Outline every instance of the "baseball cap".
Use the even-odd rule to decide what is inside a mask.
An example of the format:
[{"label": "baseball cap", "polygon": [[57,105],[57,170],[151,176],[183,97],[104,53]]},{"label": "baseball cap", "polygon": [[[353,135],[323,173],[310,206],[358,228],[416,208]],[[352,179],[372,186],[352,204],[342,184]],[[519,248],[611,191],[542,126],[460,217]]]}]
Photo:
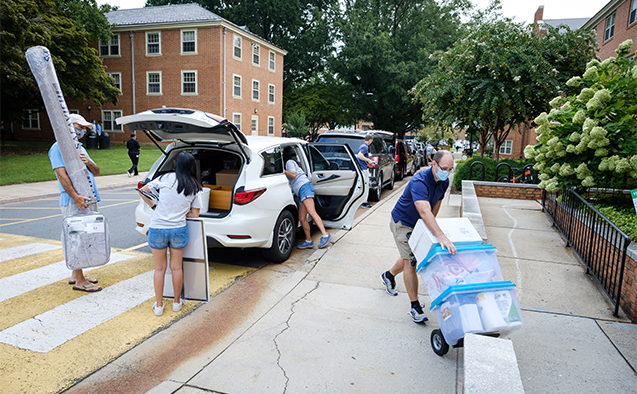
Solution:
[{"label": "baseball cap", "polygon": [[92,124],[86,121],[81,115],[77,114],[70,114],[69,118],[70,118],[71,123],[77,123],[83,126],[88,127],[92,126]]}]

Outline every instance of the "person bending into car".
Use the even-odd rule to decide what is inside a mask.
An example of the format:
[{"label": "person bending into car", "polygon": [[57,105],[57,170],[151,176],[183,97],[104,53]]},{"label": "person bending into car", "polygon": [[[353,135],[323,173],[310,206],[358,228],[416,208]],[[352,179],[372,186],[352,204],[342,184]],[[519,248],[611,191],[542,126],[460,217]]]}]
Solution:
[{"label": "person bending into car", "polygon": [[[186,217],[198,218],[202,204],[200,195],[203,188],[197,179],[196,161],[191,153],[181,152],[176,158],[175,171],[165,174],[143,186],[140,190],[140,194],[143,200],[155,211],[151,217],[148,235],[148,243],[151,249],[154,261],[154,288],[156,300],[152,308],[156,316],[161,316],[164,310],[163,297],[164,281],[167,265],[167,249],[170,248],[170,265],[174,294],[173,311],[180,311],[186,302],[181,297],[183,281],[182,260],[184,251],[189,239],[186,224]],[[157,204],[149,196],[157,196]]]},{"label": "person bending into car", "polygon": [[301,203],[299,207],[299,221],[301,222],[305,237],[305,241],[297,247],[300,249],[306,249],[313,248],[314,244],[311,237],[310,226],[307,217],[308,213],[322,234],[318,248],[323,248],[327,246],[331,238],[330,234],[326,232],[322,220],[316,211],[314,202],[315,190],[312,184],[298,163],[295,151],[291,148],[285,148],[284,153],[285,168],[284,172],[288,179],[290,187],[294,195],[298,196]]},{"label": "person bending into car", "polygon": [[452,254],[456,254],[456,248],[439,227],[435,218],[439,211],[442,200],[449,184],[448,177],[454,165],[453,155],[448,151],[440,151],[434,155],[432,167],[413,176],[392,211],[390,221],[390,228],[394,237],[400,256],[396,262],[389,270],[380,275],[388,295],[397,296],[395,276],[402,272],[407,292],[411,305],[410,314],[414,322],[421,323],[428,320],[418,299],[418,278],[416,272],[416,263],[408,242],[408,234],[412,232],[418,219],[421,218],[430,231],[436,236],[443,250],[448,249]]},{"label": "person bending into car", "polygon": [[[369,157],[369,147],[373,141],[373,137],[370,133],[365,136],[364,142],[360,146],[357,153],[356,157],[366,177],[368,184],[369,182],[370,175],[368,166],[375,164]],[[361,204],[362,208],[368,209],[372,207],[367,200]]]}]

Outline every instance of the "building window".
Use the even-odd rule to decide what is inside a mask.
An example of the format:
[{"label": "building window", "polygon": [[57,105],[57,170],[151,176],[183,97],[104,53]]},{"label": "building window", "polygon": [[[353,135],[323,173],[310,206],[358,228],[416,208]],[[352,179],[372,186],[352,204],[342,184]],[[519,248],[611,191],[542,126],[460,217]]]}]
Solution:
[{"label": "building window", "polygon": [[112,131],[122,131],[121,125],[117,125],[115,120],[123,115],[121,110],[103,110],[102,113],[103,126],[103,130]]},{"label": "building window", "polygon": [[273,51],[269,51],[269,70],[274,71],[275,71],[275,54]]},{"label": "building window", "polygon": [[269,84],[268,87],[268,101],[270,104],[274,104],[275,102],[275,85],[271,84]]},{"label": "building window", "polygon": [[114,35],[110,38],[110,42],[104,42],[100,40],[100,56],[120,56],[119,45],[119,34]]},{"label": "building window", "polygon": [[22,124],[22,128],[25,129],[31,129],[38,130],[40,129],[39,118],[39,111],[34,109],[33,110],[29,110],[25,111],[25,113]]},{"label": "building window", "polygon": [[242,44],[242,39],[239,35],[234,35],[233,44],[234,47],[233,52],[233,56],[238,59],[242,58],[241,48]]},{"label": "building window", "polygon": [[253,101],[259,101],[259,86],[260,84],[258,80],[252,80],[252,97]]},{"label": "building window", "polygon": [[252,115],[251,122],[251,131],[252,135],[258,135],[258,115]]},{"label": "building window", "polygon": [[241,86],[242,80],[241,76],[237,75],[233,75],[233,97],[237,98],[241,98]]},{"label": "building window", "polygon": [[633,23],[637,20],[637,0],[632,0],[631,3],[629,15],[629,25]]},{"label": "building window", "polygon": [[160,32],[146,32],[146,55],[154,56],[161,55],[161,47]]},{"label": "building window", "polygon": [[270,136],[274,136],[274,117],[268,117],[268,135]]},{"label": "building window", "polygon": [[240,132],[241,130],[241,113],[233,113],[233,123],[237,128]]},{"label": "building window", "polygon": [[607,16],[605,30],[604,41],[606,41],[613,37],[614,35],[615,18],[616,14],[614,12],[613,14],[608,17]]},{"label": "building window", "polygon": [[182,50],[182,54],[197,54],[197,49],[196,44],[197,32],[196,30],[181,30]]},{"label": "building window", "polygon": [[254,65],[259,65],[260,63],[260,46],[256,44],[253,43],[252,45],[253,51],[253,56],[252,60]]},{"label": "building window", "polygon": [[197,71],[196,70],[192,71],[182,71],[182,95],[195,95],[198,93],[197,88]]},{"label": "building window", "polygon": [[162,87],[161,78],[162,74],[161,71],[147,71],[147,95],[162,95]]},{"label": "building window", "polygon": [[499,153],[501,154],[510,155],[512,151],[512,140],[507,140],[500,146],[500,150]]},{"label": "building window", "polygon": [[121,86],[121,73],[119,72],[115,73],[105,73],[109,76],[114,79],[114,84],[120,91],[120,92],[122,91]]},{"label": "building window", "polygon": [[69,114],[79,114],[79,110],[75,109],[70,109],[69,112]]}]

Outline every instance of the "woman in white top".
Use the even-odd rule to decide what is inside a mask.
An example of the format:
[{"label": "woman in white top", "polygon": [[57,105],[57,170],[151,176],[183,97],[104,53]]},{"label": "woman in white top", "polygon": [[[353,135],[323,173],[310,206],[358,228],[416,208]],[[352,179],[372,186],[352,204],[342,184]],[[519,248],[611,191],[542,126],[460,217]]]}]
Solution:
[{"label": "woman in white top", "polygon": [[[180,311],[185,303],[181,296],[183,282],[182,261],[184,249],[188,243],[188,235],[186,224],[186,217],[198,217],[202,205],[200,195],[202,187],[197,179],[196,170],[196,163],[194,158],[189,152],[182,152],[176,157],[175,172],[165,174],[143,186],[141,195],[143,200],[155,211],[151,218],[148,235],[148,242],[152,252],[155,264],[154,279],[154,287],[156,299],[153,309],[155,315],[161,316],[164,310],[163,299],[164,278],[167,266],[167,249],[170,248],[170,264],[174,293],[173,311]],[[157,203],[147,196],[157,196]]]},{"label": "woman in white top", "polygon": [[305,242],[298,246],[299,249],[307,249],[315,247],[311,237],[309,222],[306,215],[310,215],[321,232],[322,236],[317,248],[322,248],[326,247],[331,238],[330,234],[326,232],[322,220],[316,211],[314,202],[315,190],[309,179],[296,161],[296,154],[292,148],[285,148],[283,156],[285,164],[285,168],[284,172],[288,179],[293,194],[298,196],[301,202],[299,209],[299,217],[305,236]]}]

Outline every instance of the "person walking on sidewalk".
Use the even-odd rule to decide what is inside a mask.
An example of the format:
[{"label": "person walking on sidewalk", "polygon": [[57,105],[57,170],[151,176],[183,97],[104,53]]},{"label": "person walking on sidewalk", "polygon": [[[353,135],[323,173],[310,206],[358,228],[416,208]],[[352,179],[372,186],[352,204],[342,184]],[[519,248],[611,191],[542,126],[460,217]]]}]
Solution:
[{"label": "person walking on sidewalk", "polygon": [[300,249],[306,249],[313,248],[314,244],[311,237],[310,226],[307,217],[308,213],[312,218],[322,234],[318,247],[320,249],[327,246],[331,238],[331,234],[327,233],[323,224],[322,220],[316,211],[314,202],[315,190],[311,182],[297,162],[297,155],[292,147],[285,148],[283,156],[285,164],[285,168],[284,172],[288,179],[290,187],[294,195],[298,196],[300,200],[299,213],[299,217],[305,236],[305,241],[297,247]]},{"label": "person walking on sidewalk", "polygon": [[[55,173],[57,179],[60,192],[60,207],[64,218],[80,213],[97,212],[97,204],[86,204],[90,200],[88,197],[79,195],[75,189],[68,174],[57,141],[50,148],[48,153],[52,167]],[[99,280],[84,276],[83,271],[80,269],[72,271],[71,277],[68,283],[74,285],[73,290],[89,292],[96,292],[103,289],[99,286],[95,285]],[[92,161],[84,147],[80,146],[80,157],[82,161],[88,169],[91,183],[98,203],[100,199],[94,176],[100,176],[100,169],[98,165]],[[78,141],[83,137],[87,130],[91,128],[92,124],[85,120],[81,115],[75,114],[71,114],[69,118],[75,129]]]},{"label": "person walking on sidewalk", "polygon": [[[356,157],[363,171],[363,173],[369,183],[370,174],[369,172],[368,165],[372,165],[375,163],[369,159],[369,147],[373,141],[373,137],[370,133],[365,136],[364,142],[360,146],[357,153]],[[362,208],[368,209],[372,207],[367,200],[361,204]]]},{"label": "person walking on sidewalk", "polygon": [[138,164],[139,156],[141,149],[139,142],[136,139],[136,134],[134,131],[130,136],[130,138],[126,143],[128,150],[128,155],[132,163],[132,167],[127,171],[128,177],[139,175],[138,170]]},{"label": "person walking on sidewalk", "polygon": [[454,166],[453,156],[449,151],[441,150],[434,155],[432,167],[413,176],[392,211],[390,221],[390,227],[399,251],[400,256],[394,265],[387,271],[380,275],[388,295],[397,296],[395,276],[402,272],[405,285],[411,304],[410,314],[414,322],[420,323],[428,320],[418,299],[418,278],[416,272],[416,263],[409,245],[407,235],[412,232],[418,219],[421,218],[430,231],[437,237],[441,247],[455,255],[456,248],[439,227],[435,218],[439,211],[441,203],[449,184],[448,177]]},{"label": "person walking on sidewalk", "polygon": [[167,266],[167,251],[170,247],[170,265],[174,294],[173,311],[180,311],[186,302],[181,298],[183,282],[182,257],[189,240],[186,217],[198,218],[202,203],[200,195],[203,188],[197,179],[196,161],[192,154],[184,151],[177,156],[174,172],[167,173],[153,180],[139,189],[142,199],[155,211],[151,217],[148,234],[148,241],[154,260],[154,288],[156,300],[152,308],[156,316],[162,316],[164,309],[163,297],[164,281]]}]

